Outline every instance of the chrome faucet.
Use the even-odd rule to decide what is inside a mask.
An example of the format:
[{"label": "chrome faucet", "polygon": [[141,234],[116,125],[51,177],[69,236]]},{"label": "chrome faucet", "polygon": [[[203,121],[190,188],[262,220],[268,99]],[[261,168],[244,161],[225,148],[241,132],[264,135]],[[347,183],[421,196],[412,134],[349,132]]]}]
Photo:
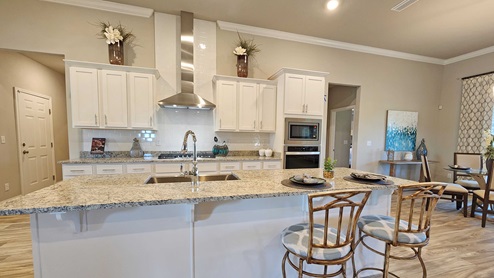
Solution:
[{"label": "chrome faucet", "polygon": [[[191,170],[189,171],[184,171],[182,174],[185,176],[187,176],[191,177],[191,181],[192,185],[193,186],[192,191],[197,191],[199,186],[199,173],[197,165],[197,155],[196,144],[197,140],[195,135],[193,131],[189,130],[185,133],[181,152],[184,154],[188,152],[187,144],[188,138],[190,134],[192,136],[193,144],[193,160],[192,162],[193,166]],[[181,173],[183,169],[183,168],[182,164],[181,167]]]}]

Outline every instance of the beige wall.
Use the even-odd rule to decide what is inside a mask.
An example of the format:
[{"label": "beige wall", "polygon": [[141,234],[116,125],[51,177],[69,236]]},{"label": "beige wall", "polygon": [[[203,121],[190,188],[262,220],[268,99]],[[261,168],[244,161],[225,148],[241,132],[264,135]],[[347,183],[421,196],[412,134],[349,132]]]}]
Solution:
[{"label": "beige wall", "polygon": [[[437,119],[439,111],[437,109],[441,94],[443,66],[342,50],[264,37],[253,37],[260,47],[261,51],[254,62],[255,66],[251,69],[249,77],[260,78],[267,78],[282,67],[288,67],[329,72],[329,83],[344,84],[362,87],[357,95],[357,110],[359,121],[355,123],[358,130],[357,147],[356,168],[371,171],[387,171],[377,163],[384,155],[386,110],[402,110],[419,112],[418,133],[418,140],[426,137],[430,150],[437,149],[441,143],[441,138],[436,132],[439,123],[429,119]],[[217,34],[217,68],[218,74],[229,75],[235,75],[235,57],[232,52],[237,36],[236,32],[223,31],[219,30]],[[369,140],[372,146],[366,145]],[[245,35],[246,39],[253,36]],[[433,156],[438,154],[432,152]]]},{"label": "beige wall", "polygon": [[[11,51],[0,50],[0,100],[1,104],[0,115],[0,135],[6,136],[6,144],[0,144],[0,201],[21,194],[19,162],[18,156],[19,154],[16,129],[15,112],[14,87],[18,87],[30,91],[52,97],[52,107],[55,155],[55,161],[68,159],[67,116],[66,110],[65,83],[64,75],[51,70],[27,57],[18,53]],[[56,176],[59,181],[62,177],[61,166],[56,164]],[[4,183],[10,183],[10,191],[4,191]]]},{"label": "beige wall", "polygon": [[65,59],[95,62],[108,63],[108,47],[105,41],[97,36],[100,30],[97,25],[100,21],[109,22],[116,25],[120,23],[136,35],[135,47],[125,47],[125,61],[127,65],[146,67],[154,67],[154,27],[153,18],[146,18],[119,14],[35,0],[18,0],[16,1],[0,1],[0,23],[2,27],[0,33],[0,48],[42,52],[65,55]]}]

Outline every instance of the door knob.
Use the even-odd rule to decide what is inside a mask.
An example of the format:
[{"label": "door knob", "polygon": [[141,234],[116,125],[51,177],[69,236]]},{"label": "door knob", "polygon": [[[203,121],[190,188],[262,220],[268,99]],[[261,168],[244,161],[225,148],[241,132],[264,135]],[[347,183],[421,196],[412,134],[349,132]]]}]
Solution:
[{"label": "door knob", "polygon": [[24,149],[23,154],[28,154],[30,152],[25,150]]}]

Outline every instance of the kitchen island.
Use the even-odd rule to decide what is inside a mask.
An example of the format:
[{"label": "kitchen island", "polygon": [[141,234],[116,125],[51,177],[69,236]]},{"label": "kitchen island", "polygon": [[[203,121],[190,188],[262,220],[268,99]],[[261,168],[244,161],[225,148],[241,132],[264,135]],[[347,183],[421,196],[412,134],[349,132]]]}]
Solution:
[{"label": "kitchen island", "polygon": [[[0,202],[0,215],[19,214],[31,214],[31,223],[35,277],[249,277],[281,277],[280,265],[284,249],[280,242],[280,232],[286,226],[307,220],[307,210],[306,195],[312,192],[331,190],[371,188],[373,192],[362,214],[373,213],[389,214],[391,194],[396,186],[354,183],[343,178],[355,170],[337,167],[335,180],[322,186],[311,187],[285,186],[281,182],[296,174],[307,173],[313,176],[322,176],[322,169],[235,171],[240,180],[202,182],[199,192],[192,192],[189,183],[143,184],[149,175],[139,174],[84,176],[65,181],[27,195]],[[390,177],[395,185],[410,183],[406,180]],[[365,257],[366,263],[374,260]]]}]

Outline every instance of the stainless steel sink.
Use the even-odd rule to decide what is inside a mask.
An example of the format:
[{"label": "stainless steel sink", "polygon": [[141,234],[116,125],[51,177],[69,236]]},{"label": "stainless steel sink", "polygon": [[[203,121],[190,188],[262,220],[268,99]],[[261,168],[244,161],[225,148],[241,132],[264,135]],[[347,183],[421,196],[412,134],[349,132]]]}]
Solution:
[{"label": "stainless steel sink", "polygon": [[[151,176],[145,183],[147,184],[162,183],[170,183],[187,182],[191,182],[191,178],[189,177],[184,176],[174,177],[155,177]],[[222,174],[218,175],[211,175],[199,176],[198,179],[199,182],[214,181],[240,180],[239,179],[236,175],[232,174]]]}]

